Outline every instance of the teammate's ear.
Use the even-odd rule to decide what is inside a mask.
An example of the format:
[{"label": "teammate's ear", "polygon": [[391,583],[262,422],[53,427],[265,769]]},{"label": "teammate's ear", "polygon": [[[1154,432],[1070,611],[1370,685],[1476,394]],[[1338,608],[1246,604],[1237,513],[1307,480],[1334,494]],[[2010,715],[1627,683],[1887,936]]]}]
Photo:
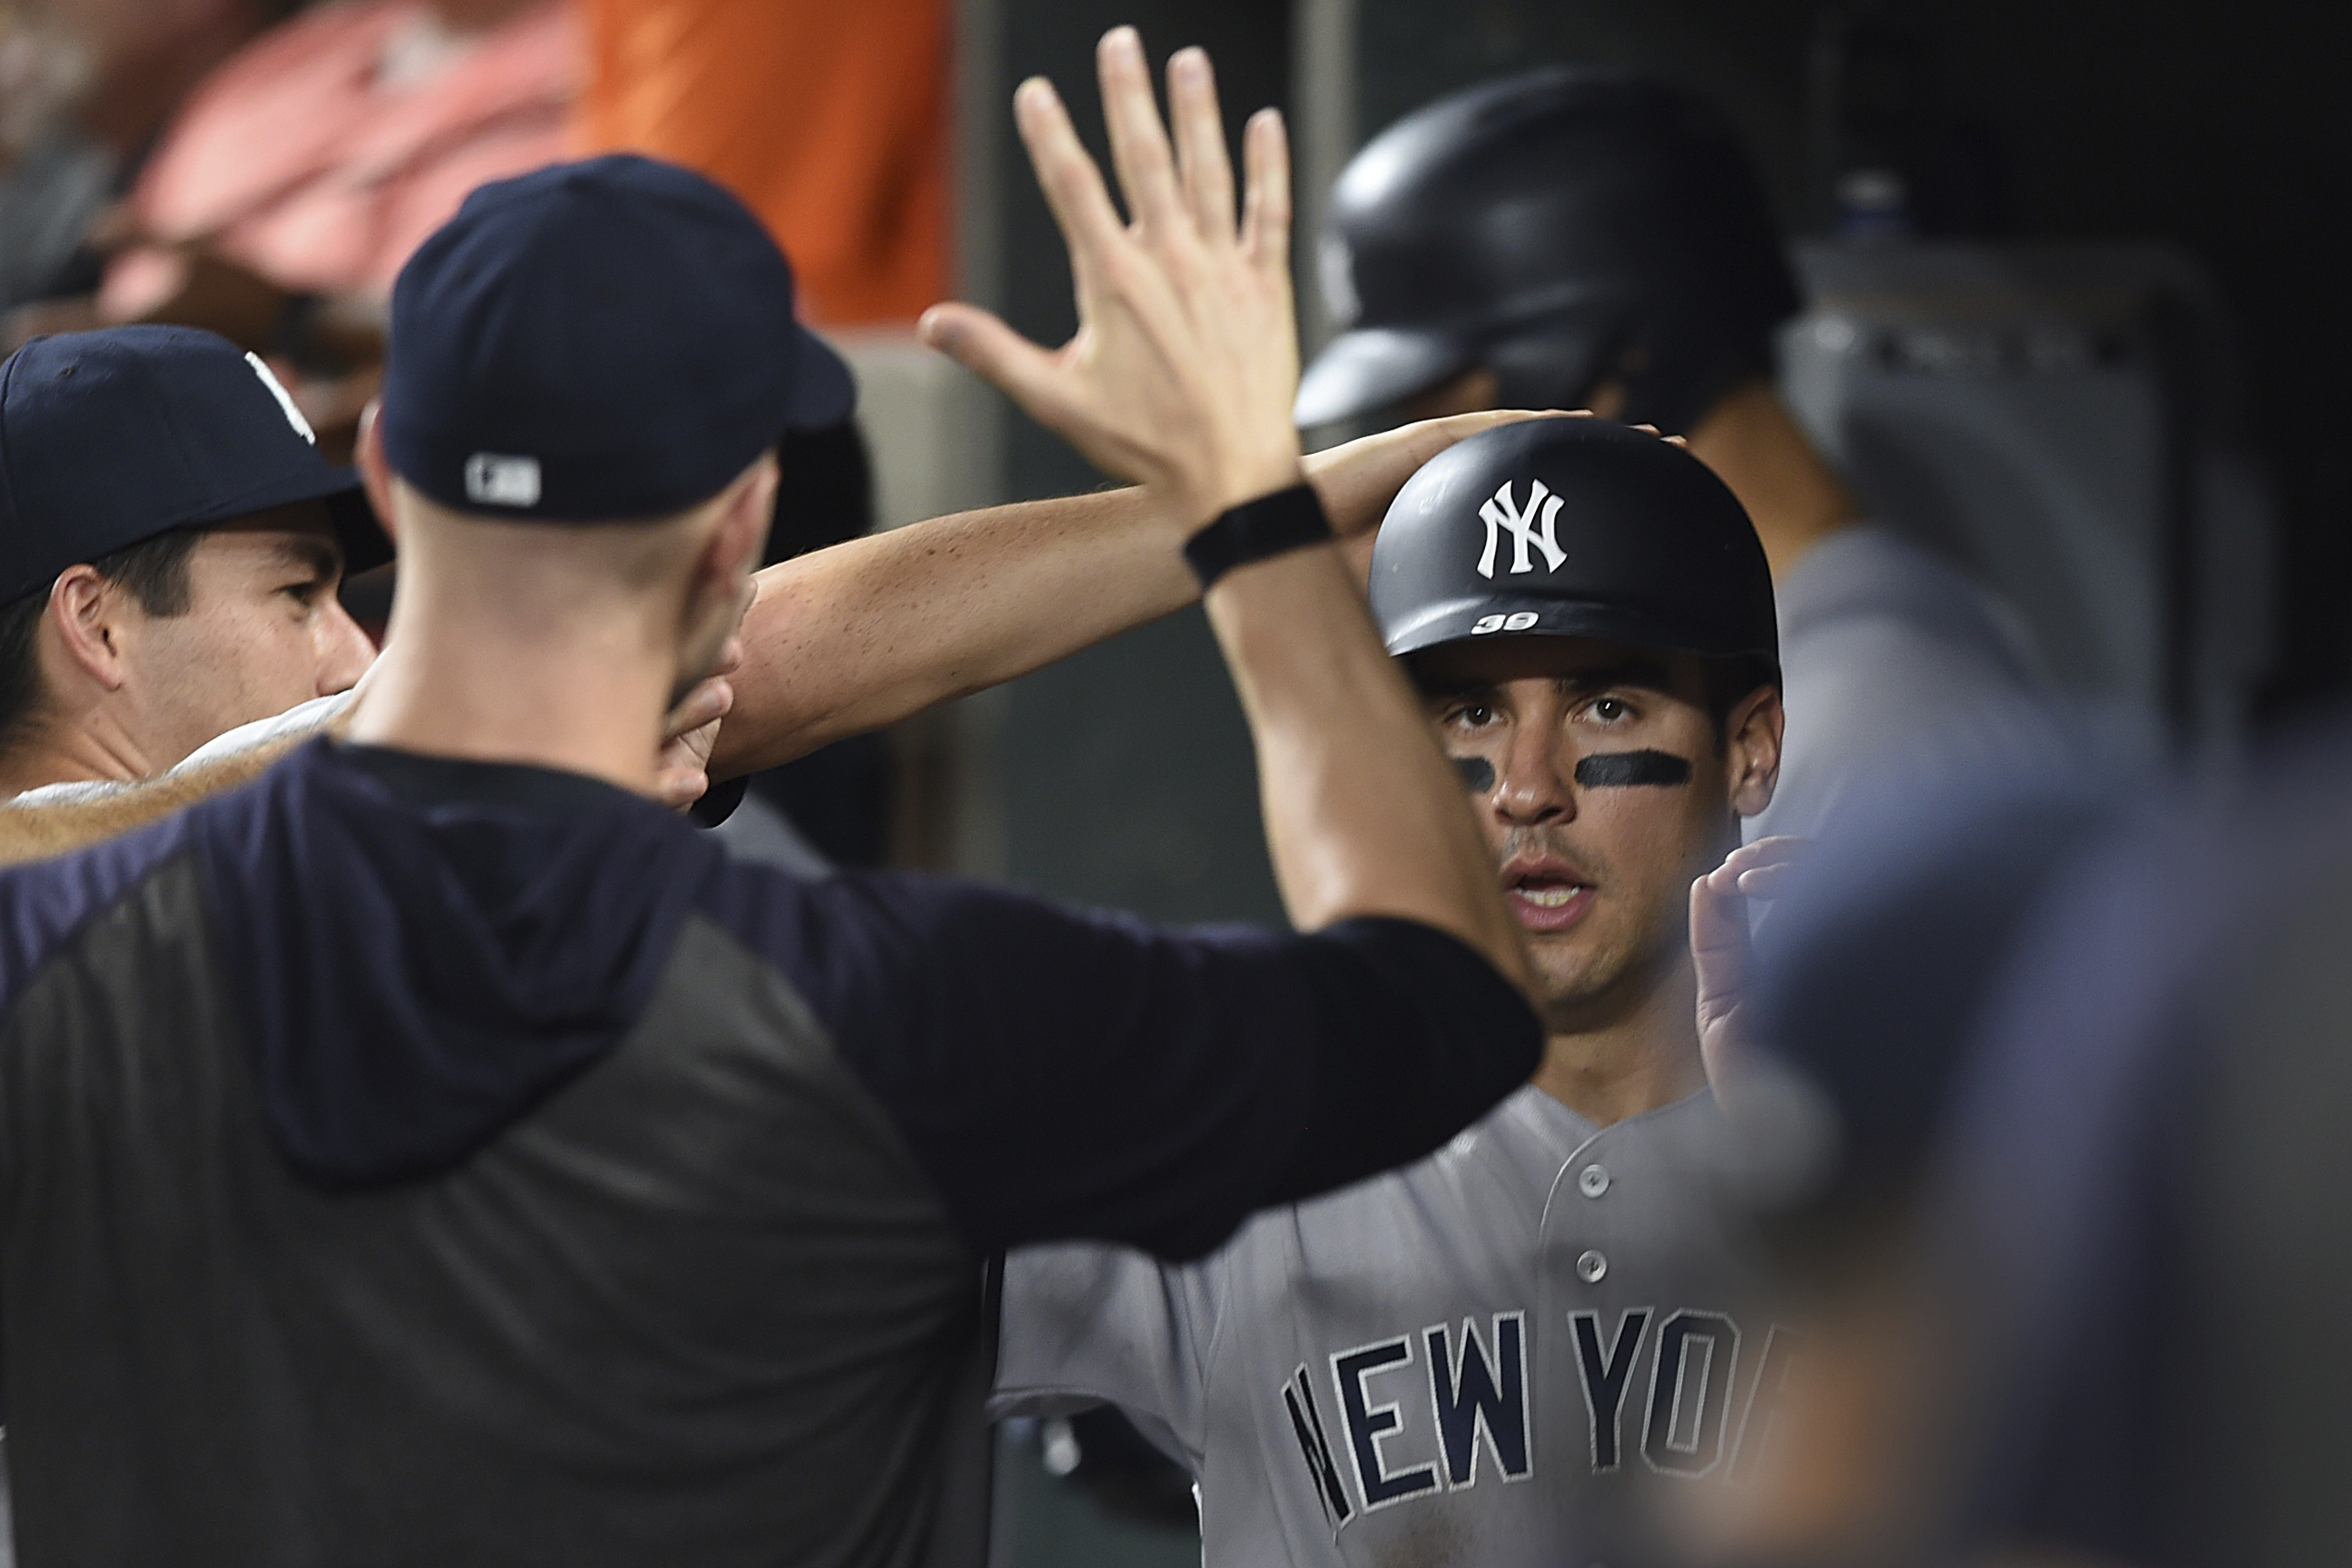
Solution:
[{"label": "teammate's ear", "polygon": [[727,498],[719,522],[705,549],[712,574],[726,579],[730,584],[758,570],[772,519],[779,478],[777,462],[772,453],[764,456],[740,478]]},{"label": "teammate's ear", "polygon": [[52,584],[46,620],[66,661],[110,692],[121,689],[129,675],[120,619],[127,597],[92,566],[84,563],[68,567]]},{"label": "teammate's ear", "polygon": [[368,500],[385,535],[398,543],[397,523],[393,504],[393,474],[383,452],[378,422],[380,401],[370,400],[360,415],[353,455]]},{"label": "teammate's ear", "polygon": [[1727,721],[1726,763],[1731,809],[1741,817],[1754,817],[1769,807],[1778,782],[1785,717],[1779,688],[1768,686],[1758,689],[1734,707]]}]

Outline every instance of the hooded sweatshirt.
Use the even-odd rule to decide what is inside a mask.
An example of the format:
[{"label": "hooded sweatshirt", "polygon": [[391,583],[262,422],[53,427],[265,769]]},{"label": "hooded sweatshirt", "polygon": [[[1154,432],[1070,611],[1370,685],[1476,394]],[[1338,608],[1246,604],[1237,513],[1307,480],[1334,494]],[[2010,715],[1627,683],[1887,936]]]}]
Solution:
[{"label": "hooded sweatshirt", "polygon": [[950,1434],[971,1404],[983,1258],[1023,1241],[1089,1237],[1197,1257],[1255,1210],[1353,1181],[1433,1148],[1528,1077],[1540,1044],[1533,1016],[1485,961],[1450,937],[1402,921],[1355,921],[1309,935],[1244,930],[1173,932],[949,880],[852,873],[812,880],[740,862],[648,801],[581,775],[319,742],[247,788],[80,855],[0,874],[0,1342],[18,1550],[25,1564],[915,1563],[935,1546]]}]

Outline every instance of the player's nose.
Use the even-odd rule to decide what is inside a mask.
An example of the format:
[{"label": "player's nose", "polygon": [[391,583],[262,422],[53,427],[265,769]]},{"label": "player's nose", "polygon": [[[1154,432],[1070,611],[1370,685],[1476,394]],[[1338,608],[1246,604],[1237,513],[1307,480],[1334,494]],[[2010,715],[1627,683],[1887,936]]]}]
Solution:
[{"label": "player's nose", "polygon": [[1495,761],[1500,772],[1489,799],[1497,818],[1511,826],[1528,826],[1574,818],[1575,799],[1563,762],[1572,768],[1572,759],[1563,759],[1539,726],[1520,726]]},{"label": "player's nose", "polygon": [[375,658],[374,645],[337,599],[330,598],[320,620],[317,636],[319,659],[316,691],[320,697],[341,692],[354,685]]}]

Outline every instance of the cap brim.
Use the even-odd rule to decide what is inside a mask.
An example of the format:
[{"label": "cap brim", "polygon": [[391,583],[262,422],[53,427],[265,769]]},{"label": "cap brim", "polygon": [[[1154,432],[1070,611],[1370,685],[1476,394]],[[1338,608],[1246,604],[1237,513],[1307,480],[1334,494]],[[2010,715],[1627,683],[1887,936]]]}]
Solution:
[{"label": "cap brim", "polygon": [[856,385],[852,372],[841,356],[808,328],[797,326],[792,400],[787,416],[787,432],[801,432],[824,429],[841,425],[851,417],[856,406]]},{"label": "cap brim", "polygon": [[1471,346],[1458,338],[1433,331],[1369,328],[1347,332],[1329,342],[1303,375],[1294,408],[1294,422],[1304,429],[1373,413],[1434,385],[1465,368],[1472,359]]},{"label": "cap brim", "polygon": [[394,559],[394,547],[369,504],[356,468],[322,463],[248,492],[175,526],[214,526],[281,507],[316,500],[325,503],[344,555],[344,570],[347,576],[384,563]]}]

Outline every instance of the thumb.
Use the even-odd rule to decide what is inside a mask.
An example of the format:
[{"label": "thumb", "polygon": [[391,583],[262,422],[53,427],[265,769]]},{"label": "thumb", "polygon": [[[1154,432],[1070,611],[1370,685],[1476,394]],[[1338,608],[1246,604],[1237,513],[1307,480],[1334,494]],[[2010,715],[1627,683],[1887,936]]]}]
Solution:
[{"label": "thumb", "polygon": [[1052,428],[1059,428],[1055,417],[1065,403],[1062,388],[1063,374],[1053,353],[1027,341],[993,313],[971,305],[950,302],[932,306],[917,323],[920,341],[1007,393],[1032,416]]}]

